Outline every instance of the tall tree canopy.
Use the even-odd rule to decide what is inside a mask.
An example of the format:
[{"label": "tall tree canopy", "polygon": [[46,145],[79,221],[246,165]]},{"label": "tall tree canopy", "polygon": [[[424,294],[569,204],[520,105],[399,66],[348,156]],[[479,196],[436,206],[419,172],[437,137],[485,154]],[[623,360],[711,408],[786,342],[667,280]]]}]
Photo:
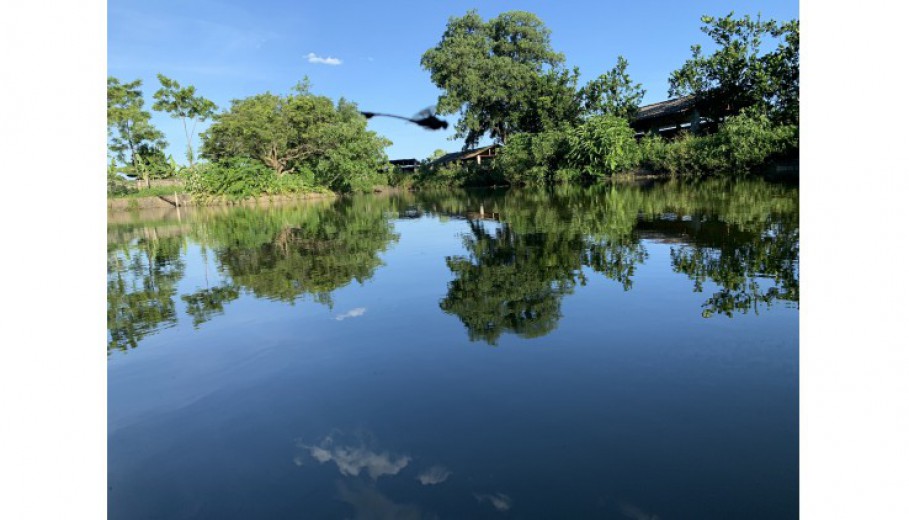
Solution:
[{"label": "tall tree canopy", "polygon": [[[710,37],[718,48],[710,56],[704,55],[700,45],[692,46],[692,57],[670,76],[669,96],[696,95],[701,99],[708,115],[722,115],[739,112],[745,108],[752,107],[769,112],[777,120],[784,123],[797,124],[799,99],[799,20],[780,23],[773,20],[766,21],[748,16],[737,18],[732,13],[722,18],[704,16],[702,31]],[[777,40],[777,46],[768,52],[768,37]]]},{"label": "tall tree canopy", "polygon": [[485,22],[474,9],[462,16],[450,18],[439,45],[425,52],[421,61],[422,67],[430,72],[433,83],[442,90],[437,109],[440,114],[462,113],[456,127],[456,137],[465,139],[465,146],[475,145],[486,132],[494,139],[504,143],[512,133],[539,130],[551,116],[547,109],[549,103],[561,108],[574,106],[573,76],[561,69],[565,57],[550,47],[550,32],[535,14],[511,10]]},{"label": "tall tree canopy", "polygon": [[[195,87],[191,85],[183,87],[176,81],[161,74],[157,75],[161,88],[154,95],[155,102],[153,106],[153,110],[167,112],[172,118],[181,119],[187,141],[187,159],[192,167],[194,158],[192,138],[195,134],[196,123],[205,121],[213,116],[217,107],[213,102],[195,93]],[[191,130],[187,124],[188,120],[193,122]]]},{"label": "tall tree canopy", "polygon": [[584,86],[581,92],[581,96],[584,112],[588,115],[609,115],[624,118],[630,120],[635,116],[646,91],[642,87],[641,83],[634,83],[627,71],[628,62],[624,57],[619,56],[615,67]]},{"label": "tall tree canopy", "polygon": [[315,182],[336,189],[347,190],[358,175],[372,175],[388,161],[383,148],[392,145],[390,141],[366,129],[366,121],[357,110],[356,105],[343,99],[335,106],[329,98],[310,94],[307,81],[297,85],[291,94],[284,96],[266,93],[232,101],[230,109],[215,116],[214,122],[203,135],[202,154],[209,159],[216,161],[239,157],[257,159],[281,176],[288,173],[304,174],[312,177]]},{"label": "tall tree canopy", "polygon": [[107,118],[109,141],[107,145],[118,161],[132,165],[131,172],[135,175],[143,175],[148,182],[148,170],[145,166],[148,159],[158,156],[166,145],[164,134],[152,125],[150,112],[143,110],[144,101],[141,89],[142,82],[138,79],[129,83],[123,83],[115,77],[108,77],[107,88]]}]

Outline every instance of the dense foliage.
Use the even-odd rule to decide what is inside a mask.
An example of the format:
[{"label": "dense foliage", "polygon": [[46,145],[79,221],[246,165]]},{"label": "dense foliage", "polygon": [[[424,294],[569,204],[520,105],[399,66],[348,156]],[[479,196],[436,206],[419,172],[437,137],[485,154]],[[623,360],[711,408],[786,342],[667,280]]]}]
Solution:
[{"label": "dense foliage", "polygon": [[[783,23],[730,15],[722,18],[704,17],[704,31],[717,44],[717,51],[706,57],[698,46],[693,46],[693,57],[670,76],[670,96],[694,95],[704,115],[723,122],[710,126],[711,133],[680,134],[670,142],[653,136],[635,137],[631,125],[645,92],[628,74],[628,61],[619,55],[615,67],[579,88],[577,82],[579,72],[563,68],[564,57],[550,48],[549,31],[535,15],[514,10],[485,22],[474,10],[462,17],[450,19],[439,44],[424,54],[422,63],[443,93],[438,102],[442,113],[460,113],[457,137],[465,138],[465,146],[475,145],[484,134],[503,145],[495,162],[487,167],[487,179],[503,179],[512,184],[589,180],[640,170],[693,175],[716,174],[741,174],[760,170],[769,160],[797,155],[799,36],[797,20]],[[423,184],[465,185],[480,178],[470,165],[460,175],[449,165],[423,177]]]},{"label": "dense foliage", "polygon": [[122,83],[117,78],[109,77],[107,83],[107,113],[108,147],[114,158],[127,166],[122,170],[130,176],[143,178],[148,183],[149,178],[167,176],[170,172],[162,166],[165,162],[163,150],[167,143],[162,132],[151,123],[151,114],[144,109],[144,101],[141,89],[142,82],[138,79],[128,83]]},{"label": "dense foliage", "polygon": [[504,143],[514,133],[539,130],[543,120],[550,116],[547,105],[559,106],[564,100],[558,94],[559,86],[572,80],[560,67],[565,57],[551,48],[548,30],[535,14],[518,11],[505,12],[486,22],[473,9],[463,16],[450,18],[440,43],[423,54],[421,65],[430,72],[433,83],[443,90],[437,108],[440,114],[462,113],[456,127],[456,136],[464,139],[467,145],[475,145],[485,133]]},{"label": "dense foliage", "polygon": [[739,175],[759,170],[772,159],[792,155],[798,148],[798,126],[774,124],[767,114],[750,111],[739,115],[729,117],[716,133],[705,136],[695,137],[686,133],[669,142],[655,137],[643,138],[638,144],[641,154],[642,166],[653,171],[663,171],[675,174],[734,174]]},{"label": "dense foliage", "polygon": [[384,150],[391,142],[366,129],[366,121],[357,110],[356,105],[342,99],[335,105],[329,98],[311,94],[305,81],[295,87],[292,93],[284,96],[266,93],[232,101],[231,108],[214,116],[214,122],[203,135],[202,155],[215,163],[241,158],[257,161],[271,169],[279,177],[292,174],[304,182],[340,191],[362,190],[369,188],[376,178],[377,173],[388,164]]},{"label": "dense foliage", "polygon": [[637,143],[632,130],[625,119],[611,115],[603,115],[590,118],[575,129],[569,137],[569,164],[592,177],[608,176],[620,172],[628,171],[637,165],[639,160]]},{"label": "dense foliage", "polygon": [[[669,96],[695,95],[701,102],[706,115],[716,117],[754,107],[772,115],[775,120],[785,124],[798,124],[799,90],[799,20],[782,23],[772,20],[765,21],[747,16],[737,18],[731,13],[724,17],[704,16],[702,31],[709,36],[718,49],[713,54],[704,56],[700,45],[692,45],[692,57],[670,76]],[[776,39],[777,46],[766,53],[763,49],[772,44],[767,37]]]},{"label": "dense foliage", "polygon": [[271,195],[312,192],[317,190],[312,181],[297,175],[280,175],[260,162],[242,157],[236,157],[217,162],[201,164],[184,172],[184,189],[197,196],[208,197],[220,197],[230,199],[240,199],[262,195]]},{"label": "dense foliage", "polygon": [[628,62],[624,57],[619,56],[615,67],[587,84],[581,91],[581,98],[584,112],[589,115],[611,115],[629,120],[634,118],[646,92],[639,83],[634,83],[627,71]]}]

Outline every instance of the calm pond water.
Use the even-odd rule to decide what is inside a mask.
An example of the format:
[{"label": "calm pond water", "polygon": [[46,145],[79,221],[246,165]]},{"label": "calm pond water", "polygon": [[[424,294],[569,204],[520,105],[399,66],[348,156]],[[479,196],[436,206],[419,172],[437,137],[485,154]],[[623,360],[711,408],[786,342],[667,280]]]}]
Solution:
[{"label": "calm pond water", "polygon": [[112,519],[213,518],[614,518],[618,519],[795,518],[798,513],[798,188],[753,181],[711,180],[706,182],[360,196],[264,209],[240,207],[148,214],[111,214],[108,225],[108,425],[109,513]]}]

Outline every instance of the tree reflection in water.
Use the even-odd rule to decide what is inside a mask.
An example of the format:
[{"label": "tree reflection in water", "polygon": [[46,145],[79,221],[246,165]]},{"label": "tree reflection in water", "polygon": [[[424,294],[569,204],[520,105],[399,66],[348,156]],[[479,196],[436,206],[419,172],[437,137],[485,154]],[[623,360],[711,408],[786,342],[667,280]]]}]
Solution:
[{"label": "tree reflection in water", "polygon": [[108,301],[107,314],[108,336],[108,351],[135,348],[141,339],[158,329],[176,324],[177,316],[174,300],[177,284],[184,274],[185,267],[181,254],[184,239],[179,236],[159,236],[154,228],[138,230],[134,235],[126,238],[127,242],[115,243],[108,247],[108,274],[107,285]]},{"label": "tree reflection in water", "polygon": [[[206,287],[180,296],[196,328],[224,311],[224,305],[238,298],[242,292],[290,303],[308,295],[318,302],[331,305],[331,293],[355,280],[361,283],[370,278],[381,264],[379,254],[398,238],[387,216],[388,201],[356,198],[266,210],[251,208],[199,212],[187,226],[158,222],[143,226],[113,226],[109,231],[108,278],[108,350],[135,348],[146,335],[177,322],[176,302],[177,284],[184,276],[183,245],[187,237],[207,251],[212,251],[224,282],[214,287]],[[174,231],[178,236],[162,237]]]},{"label": "tree reflection in water", "polygon": [[213,286],[198,287],[179,296],[196,328],[225,311],[226,305],[246,294],[291,304],[304,297],[331,306],[333,292],[355,281],[362,283],[371,278],[382,264],[380,255],[399,239],[392,220],[430,217],[465,220],[464,253],[443,259],[453,276],[439,304],[442,311],[459,317],[471,340],[495,344],[505,332],[528,338],[546,335],[558,326],[563,298],[596,274],[615,281],[626,291],[633,290],[637,268],[648,259],[647,244],[653,241],[670,243],[670,269],[692,280],[694,291],[708,293],[701,312],[706,317],[755,312],[779,302],[798,305],[798,189],[757,180],[715,179],[695,182],[672,181],[642,185],[624,184],[485,191],[404,193],[387,196],[365,195],[284,207],[211,209],[192,212],[188,219],[109,223],[108,272],[108,350],[134,348],[149,334],[178,322],[178,283],[184,277],[187,245],[192,242],[213,257],[219,277]]},{"label": "tree reflection in water", "polygon": [[[545,190],[516,190],[495,198],[474,202],[484,208],[482,216],[458,206],[450,209],[453,215],[459,212],[468,219],[469,231],[463,241],[468,254],[446,259],[454,278],[440,304],[443,311],[456,315],[467,328],[469,339],[495,344],[503,333],[509,332],[524,337],[539,337],[557,328],[562,298],[586,282],[584,267],[620,283],[626,291],[632,289],[635,268],[648,258],[643,239],[671,242],[672,269],[691,278],[696,292],[703,292],[708,279],[719,287],[703,304],[703,317],[751,312],[779,301],[798,303],[798,190],[761,181],[715,179],[694,183],[675,181],[648,186],[618,185],[583,188],[568,186]],[[494,215],[495,231],[488,231],[484,215]]]}]

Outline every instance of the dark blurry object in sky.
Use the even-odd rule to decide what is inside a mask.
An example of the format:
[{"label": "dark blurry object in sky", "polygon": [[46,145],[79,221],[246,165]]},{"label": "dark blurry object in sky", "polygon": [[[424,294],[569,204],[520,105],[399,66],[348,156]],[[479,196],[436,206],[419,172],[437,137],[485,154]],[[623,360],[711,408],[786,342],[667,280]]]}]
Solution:
[{"label": "dark blurry object in sky", "polygon": [[447,129],[449,123],[436,117],[431,106],[421,111],[411,118],[395,115],[383,113],[362,111],[361,114],[368,119],[377,116],[382,116],[396,118],[411,122],[428,129],[432,130]]}]

